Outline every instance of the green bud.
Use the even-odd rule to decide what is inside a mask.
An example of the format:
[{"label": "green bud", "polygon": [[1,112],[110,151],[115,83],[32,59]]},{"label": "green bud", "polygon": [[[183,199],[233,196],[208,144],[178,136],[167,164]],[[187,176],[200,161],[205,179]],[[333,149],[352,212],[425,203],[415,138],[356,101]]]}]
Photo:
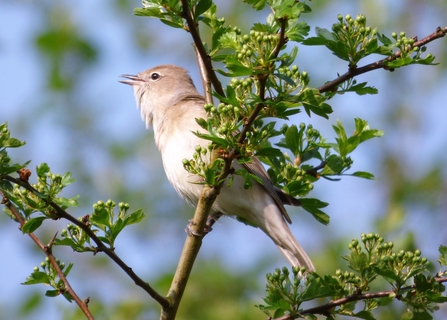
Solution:
[{"label": "green bud", "polygon": [[39,269],[36,265],[33,269],[34,272],[38,272],[39,270]]}]

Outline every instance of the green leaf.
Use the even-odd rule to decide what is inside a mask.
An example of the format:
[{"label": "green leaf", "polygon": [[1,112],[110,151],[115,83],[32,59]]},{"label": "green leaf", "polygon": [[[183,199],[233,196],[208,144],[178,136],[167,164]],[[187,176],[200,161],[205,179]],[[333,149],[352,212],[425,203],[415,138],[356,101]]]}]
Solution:
[{"label": "green leaf", "polygon": [[44,216],[40,216],[38,217],[32,218],[27,221],[22,227],[22,229],[21,229],[23,233],[30,233],[34,232],[37,228],[39,228],[43,221],[48,218]]},{"label": "green leaf", "polygon": [[392,40],[387,37],[383,34],[377,33],[377,36],[381,43],[382,43],[386,46],[389,46],[393,44]]},{"label": "green leaf", "polygon": [[253,6],[254,9],[258,11],[263,9],[265,7],[266,1],[267,0],[244,0],[242,1]]},{"label": "green leaf", "polygon": [[134,14],[137,16],[145,16],[155,18],[161,18],[165,16],[165,14],[157,7],[151,7],[149,8],[138,8],[134,9]]},{"label": "green leaf", "polygon": [[330,220],[329,216],[318,208],[323,208],[328,206],[328,203],[320,201],[320,200],[312,198],[301,198],[299,199],[303,208],[304,209],[313,215],[316,220],[325,225],[329,224]]},{"label": "green leaf", "polygon": [[41,283],[49,285],[50,284],[50,280],[48,276],[45,272],[37,271],[36,271],[31,274],[31,275],[27,277],[25,282],[21,284],[26,285],[38,284]]},{"label": "green leaf", "polygon": [[109,218],[110,220],[109,214],[105,208],[100,208],[102,209],[97,210],[90,216],[90,220],[89,220],[93,225],[97,226],[101,229],[104,230],[105,225],[106,226],[110,227],[110,223]]},{"label": "green leaf", "polygon": [[329,119],[328,114],[333,113],[331,106],[325,103],[324,104],[325,99],[317,89],[313,89],[307,88],[298,94],[298,100],[301,101],[304,108],[310,118],[312,112],[317,115]]},{"label": "green leaf", "polygon": [[300,153],[302,145],[302,141],[296,125],[291,125],[287,130],[285,134],[285,141],[287,145],[287,146],[292,152],[295,157]]},{"label": "green leaf", "polygon": [[350,92],[354,92],[358,94],[359,95],[373,94],[377,94],[378,92],[378,90],[377,89],[373,87],[367,86],[367,82],[363,82],[355,85],[353,85],[346,89],[337,91],[339,93]]},{"label": "green leaf", "polygon": [[51,171],[47,163],[41,163],[40,165],[36,167],[37,176],[42,177]]},{"label": "green leaf", "polygon": [[365,56],[376,52],[379,46],[378,47],[378,43],[377,38],[372,38],[367,44],[365,47],[365,51],[366,51],[364,55]]},{"label": "green leaf", "polygon": [[54,244],[57,245],[63,246],[67,246],[71,247],[74,251],[80,252],[84,251],[82,246],[78,246],[80,245],[78,244],[71,239],[70,238],[66,238],[60,239],[56,238],[54,241]]},{"label": "green leaf", "polygon": [[194,16],[195,20],[197,20],[201,14],[202,14],[208,10],[211,6],[213,3],[213,1],[211,0],[200,0],[196,6],[195,7]]},{"label": "green leaf", "polygon": [[45,296],[52,297],[56,297],[60,294],[60,290],[48,290],[47,292],[46,290]]},{"label": "green leaf", "polygon": [[[304,40],[304,39],[308,34],[310,30],[310,29],[309,25],[305,22],[299,21],[301,22],[296,22],[292,20],[289,20],[289,25],[293,25],[286,32],[287,37],[292,41],[300,42]],[[297,48],[298,47],[294,47],[294,49]]]},{"label": "green leaf", "polygon": [[333,175],[340,174],[344,167],[344,163],[343,159],[339,156],[335,155],[330,155],[326,160],[326,164],[324,168],[320,174],[323,175]]},{"label": "green leaf", "polygon": [[349,175],[362,178],[367,179],[373,180],[375,178],[374,175],[368,172],[360,171],[356,171],[358,172],[355,172]]},{"label": "green leaf", "polygon": [[306,288],[301,297],[303,301],[307,301],[317,299],[317,298],[328,297],[332,295],[334,291],[327,286],[326,286],[324,282],[321,278],[317,278],[313,279],[309,286]]},{"label": "green leaf", "polygon": [[175,21],[167,19],[160,19],[161,22],[171,27],[176,28],[182,29],[184,26],[181,20],[177,21]]},{"label": "green leaf", "polygon": [[441,245],[440,246],[438,250],[440,254],[438,259],[439,263],[443,266],[447,266],[447,246]]},{"label": "green leaf", "polygon": [[334,41],[338,40],[336,38],[332,32],[324,28],[316,27],[315,30],[318,37],[326,39],[329,41]]},{"label": "green leaf", "polygon": [[397,59],[390,61],[384,61],[384,64],[389,68],[398,68],[407,65],[411,64],[413,61],[413,59],[412,58],[407,56],[408,57],[398,58]]},{"label": "green leaf", "polygon": [[374,320],[376,319],[370,311],[363,310],[359,312],[354,314],[353,316],[357,318],[369,320]]},{"label": "green leaf", "polygon": [[384,267],[372,266],[373,270],[379,275],[385,278],[388,282],[392,283],[399,280],[399,277],[391,270],[387,269]]},{"label": "green leaf", "polygon": [[263,148],[255,152],[257,157],[261,156],[268,157],[274,156],[272,157],[282,157],[283,155],[283,153],[279,149],[271,147],[265,147],[267,148]]},{"label": "green leaf", "polygon": [[65,268],[63,272],[64,276],[67,276],[71,270],[74,264],[75,263],[69,263],[67,267]]},{"label": "green leaf", "polygon": [[126,216],[125,220],[125,224],[126,226],[132,224],[134,224],[140,222],[145,216],[145,215],[142,209],[140,209]]}]

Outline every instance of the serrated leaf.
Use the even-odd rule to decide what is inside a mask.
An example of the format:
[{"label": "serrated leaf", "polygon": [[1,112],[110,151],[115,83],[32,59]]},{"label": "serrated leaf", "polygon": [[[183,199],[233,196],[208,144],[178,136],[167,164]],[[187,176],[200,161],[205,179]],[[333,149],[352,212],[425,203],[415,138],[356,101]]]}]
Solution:
[{"label": "serrated leaf", "polygon": [[242,1],[253,6],[254,9],[258,11],[263,9],[265,7],[266,1],[267,0],[244,0]]},{"label": "serrated leaf", "polygon": [[180,21],[174,21],[167,19],[160,19],[161,22],[171,27],[176,28],[180,28],[180,29],[184,27],[184,26],[180,19]]},{"label": "serrated leaf", "polygon": [[[300,42],[304,40],[304,39],[308,34],[310,30],[310,29],[309,25],[305,22],[299,21],[301,22],[294,23],[294,21],[289,21],[289,25],[293,23],[293,26],[287,30],[286,34],[289,39],[293,41]],[[293,47],[296,48],[298,47]]]},{"label": "serrated leaf", "polygon": [[330,217],[325,213],[318,208],[323,208],[328,206],[328,203],[320,201],[320,200],[312,198],[301,198],[299,199],[303,208],[304,209],[313,215],[316,220],[325,225],[329,224],[330,220]]},{"label": "serrated leaf", "polygon": [[141,221],[145,216],[145,215],[142,209],[140,209],[126,216],[125,221],[126,226],[128,225],[137,223]]},{"label": "serrated leaf", "polygon": [[393,43],[391,39],[387,37],[383,34],[377,33],[377,36],[381,43],[382,43],[386,46],[392,45]]},{"label": "serrated leaf", "polygon": [[262,156],[269,157],[273,156],[275,157],[279,157],[283,156],[283,153],[279,149],[271,147],[272,148],[268,147],[267,148],[263,148],[257,151],[256,152],[256,156]]},{"label": "serrated leaf", "polygon": [[363,82],[355,85],[353,85],[348,88],[344,90],[339,90],[338,93],[350,92],[354,92],[358,94],[359,95],[373,94],[377,94],[378,92],[378,90],[377,89],[373,87],[367,86],[367,82]]},{"label": "serrated leaf", "polygon": [[46,290],[45,296],[52,297],[57,297],[60,293],[60,291],[58,290],[48,290],[47,292]]},{"label": "serrated leaf", "polygon": [[322,38],[326,39],[330,41],[335,41],[337,40],[332,32],[327,29],[318,27],[316,27],[315,30],[317,35]]},{"label": "serrated leaf", "polygon": [[349,174],[349,175],[366,179],[370,179],[371,180],[375,179],[374,175],[368,172],[360,171],[356,171],[358,172],[355,172],[351,174]]},{"label": "serrated leaf", "polygon": [[48,284],[49,286],[50,282],[48,275],[44,272],[38,271],[36,271],[31,274],[31,275],[27,277],[25,282],[20,284],[26,285],[39,284],[39,283]]},{"label": "serrated leaf", "polygon": [[321,278],[316,278],[311,281],[310,285],[306,288],[301,297],[303,301],[307,301],[316,299],[317,298],[328,297],[332,295],[333,294],[333,290],[327,286],[325,285],[324,280],[323,282]]},{"label": "serrated leaf", "polygon": [[144,16],[156,18],[161,18],[165,16],[160,10],[158,7],[152,7],[150,8],[138,8],[134,9],[134,14],[137,16]]},{"label": "serrated leaf", "polygon": [[211,0],[200,0],[195,7],[194,16],[196,21],[198,18],[198,17],[209,9],[213,3],[213,1]]},{"label": "serrated leaf", "polygon": [[295,157],[299,154],[301,147],[302,141],[301,141],[297,126],[295,125],[291,125],[287,130],[285,134],[285,141],[287,145],[288,149],[290,149]]},{"label": "serrated leaf", "polygon": [[105,225],[106,226],[110,227],[110,223],[109,218],[110,220],[109,214],[105,208],[101,208],[103,209],[97,210],[90,216],[89,222],[98,227],[103,230],[104,230]]},{"label": "serrated leaf", "polygon": [[373,270],[379,275],[385,278],[388,282],[393,283],[391,282],[395,281],[399,280],[399,277],[391,270],[387,269],[384,267],[373,266]]},{"label": "serrated leaf", "polygon": [[439,263],[443,266],[447,266],[447,246],[441,245],[440,246],[438,250],[440,254],[438,259]]},{"label": "serrated leaf", "polygon": [[50,172],[50,169],[47,163],[41,163],[40,165],[36,167],[36,172],[39,177],[42,177],[49,172]]},{"label": "serrated leaf", "polygon": [[74,263],[69,263],[69,265],[65,268],[63,272],[64,276],[67,276],[71,270],[74,265]]},{"label": "serrated leaf", "polygon": [[55,246],[56,245],[63,246],[67,246],[71,247],[74,251],[80,252],[84,251],[82,246],[80,246],[70,238],[66,238],[60,239],[56,238],[54,241]]},{"label": "serrated leaf", "polygon": [[255,104],[262,103],[263,101],[258,95],[249,92],[245,95],[244,102],[246,104]]},{"label": "serrated leaf", "polygon": [[413,59],[412,58],[407,56],[407,57],[402,58],[398,58],[392,61],[384,61],[384,64],[389,68],[398,68],[407,65],[411,64],[413,61]]},{"label": "serrated leaf", "polygon": [[372,38],[367,44],[365,47],[365,56],[376,52],[378,48],[378,43],[377,38]]},{"label": "serrated leaf", "polygon": [[359,312],[354,314],[353,316],[357,318],[368,320],[374,320],[376,319],[370,311],[363,310]]},{"label": "serrated leaf", "polygon": [[32,218],[27,221],[22,227],[21,229],[23,233],[30,233],[34,232],[37,228],[39,228],[43,221],[49,218],[45,217],[46,216],[40,216],[38,217]]}]

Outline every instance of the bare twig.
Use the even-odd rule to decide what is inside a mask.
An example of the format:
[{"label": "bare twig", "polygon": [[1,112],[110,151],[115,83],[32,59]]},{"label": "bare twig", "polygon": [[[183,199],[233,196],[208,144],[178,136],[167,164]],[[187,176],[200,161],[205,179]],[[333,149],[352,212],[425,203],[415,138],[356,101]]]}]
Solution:
[{"label": "bare twig", "polygon": [[[386,63],[398,59],[401,55],[401,51],[399,51],[390,56],[381,60],[371,63],[359,68],[353,68],[349,69],[346,73],[340,76],[333,80],[326,83],[322,86],[317,89],[322,93],[336,90],[337,86],[344,82],[361,74],[375,70],[380,69],[386,69]],[[442,28],[438,26],[437,30],[428,36],[418,41],[414,41],[413,47],[421,47],[436,39],[441,38],[445,36],[447,32],[447,27]]]},{"label": "bare twig", "polygon": [[[37,236],[33,233],[28,233],[29,236],[45,254],[48,258],[50,263],[64,284],[65,291],[70,295],[88,319],[93,320],[94,318],[89,309],[87,304],[78,297],[76,293],[71,286],[60,267],[52,253],[52,243],[54,239],[51,241],[49,245],[44,245]],[[0,189],[0,194],[2,197],[2,203],[8,208],[20,225],[20,230],[26,222],[22,215],[18,212],[13,204],[9,200],[4,193]]]},{"label": "bare twig", "polygon": [[[136,285],[140,287],[162,306],[168,306],[169,302],[166,298],[162,296],[151,287],[148,283],[144,281],[134,273],[131,267],[126,264],[117,256],[115,252],[107,247],[89,227],[69,214],[53,201],[50,201],[42,197],[45,202],[55,210],[55,214],[59,217],[67,220],[79,227],[94,241],[97,246],[97,252],[103,252],[113,260],[122,270],[128,274],[130,278],[134,281]],[[7,175],[2,177],[4,179],[21,186],[37,195],[41,194],[27,182]]]}]

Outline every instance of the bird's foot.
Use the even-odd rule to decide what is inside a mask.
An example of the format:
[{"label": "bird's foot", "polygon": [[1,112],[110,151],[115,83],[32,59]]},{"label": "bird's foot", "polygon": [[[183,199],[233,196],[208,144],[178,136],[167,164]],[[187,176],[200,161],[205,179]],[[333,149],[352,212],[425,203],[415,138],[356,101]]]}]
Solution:
[{"label": "bird's foot", "polygon": [[185,232],[189,235],[199,236],[203,237],[213,230],[212,227],[214,224],[223,214],[219,212],[214,213],[208,216],[206,224],[202,232],[197,232],[193,230],[193,220],[189,220],[189,222],[185,229]]}]

